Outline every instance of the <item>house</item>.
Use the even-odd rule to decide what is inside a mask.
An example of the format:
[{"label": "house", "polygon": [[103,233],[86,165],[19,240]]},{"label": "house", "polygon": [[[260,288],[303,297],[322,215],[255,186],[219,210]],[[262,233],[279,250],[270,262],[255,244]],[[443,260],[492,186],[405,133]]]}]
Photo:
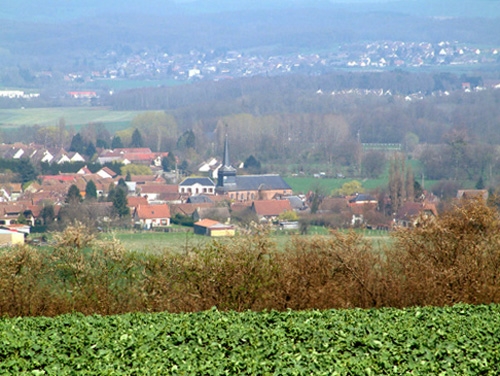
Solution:
[{"label": "house", "polygon": [[204,219],[194,223],[194,233],[200,235],[208,236],[213,237],[220,237],[235,236],[235,230],[234,226],[228,225],[223,224],[214,220],[208,219]]},{"label": "house", "polygon": [[475,199],[480,198],[484,200],[485,201],[487,201],[489,196],[488,190],[484,189],[470,189],[466,190],[458,190],[457,195],[457,199]]},{"label": "house", "polygon": [[150,148],[117,148],[113,150],[105,150],[100,153],[98,159],[97,158],[98,163],[104,164],[108,162],[120,162],[124,164],[131,164],[129,163],[152,165],[158,154],[152,152]]},{"label": "house", "polygon": [[170,218],[171,218],[169,206],[165,204],[161,205],[151,205],[138,205],[135,210],[133,218],[135,223],[144,229],[150,229],[154,227],[165,227],[170,225]]},{"label": "house", "polygon": [[128,196],[127,199],[127,205],[131,210],[132,214],[134,212],[135,208],[139,206],[140,205],[148,205],[148,202],[146,198],[145,197],[137,196]]},{"label": "house", "polygon": [[87,175],[92,174],[92,173],[89,168],[85,165],[85,166],[81,168],[81,169],[77,171],[77,174],[82,175]]},{"label": "house", "polygon": [[153,183],[154,184],[136,185],[137,189],[138,188],[140,196],[147,198],[148,202],[157,201],[177,202],[181,203],[181,194],[178,193],[178,185],[165,184]]},{"label": "house", "polygon": [[378,205],[378,200],[372,196],[368,194],[356,194],[355,196],[349,199],[349,206],[356,205],[364,205],[369,204]]},{"label": "house", "polygon": [[117,176],[117,175],[114,171],[107,167],[103,167],[95,174],[99,175],[102,178],[113,178]]},{"label": "house", "polygon": [[170,204],[171,214],[173,216],[179,215],[182,216],[187,217],[185,216],[191,217],[196,210],[202,208],[213,208],[216,206],[212,203],[203,203],[193,204],[184,203],[180,204]]},{"label": "house", "polygon": [[424,203],[416,202],[405,202],[398,210],[395,217],[394,222],[396,226],[406,228],[410,228],[416,226],[420,217],[428,218],[437,217],[438,213],[436,207],[433,203],[422,202]]},{"label": "house", "polygon": [[215,192],[215,183],[211,179],[206,177],[200,178],[187,178],[179,184],[179,193],[185,194],[196,195],[203,194],[207,195],[208,194],[213,195]]},{"label": "house", "polygon": [[264,221],[275,221],[279,216],[287,211],[292,211],[293,209],[291,205],[289,200],[260,200],[252,202],[251,210],[258,216],[259,220]]}]

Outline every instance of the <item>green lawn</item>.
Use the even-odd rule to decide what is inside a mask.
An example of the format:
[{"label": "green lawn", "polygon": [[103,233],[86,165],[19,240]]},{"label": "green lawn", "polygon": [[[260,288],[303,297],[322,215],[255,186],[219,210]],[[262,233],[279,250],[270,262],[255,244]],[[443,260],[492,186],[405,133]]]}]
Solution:
[{"label": "green lawn", "polygon": [[110,125],[117,130],[116,128],[122,129],[128,127],[130,122],[140,111],[113,111],[108,108],[102,107],[61,107],[59,108],[38,108],[16,109],[4,109],[0,110],[0,127],[4,129],[7,128],[16,128],[24,125],[29,126],[37,125],[46,126],[53,126],[58,124],[59,119],[63,118],[67,126],[72,126],[76,128],[89,123],[102,123],[106,125]]},{"label": "green lawn", "polygon": [[154,253],[166,251],[170,252],[179,253],[202,246],[213,240],[213,238],[204,236],[196,235],[191,231],[184,232],[165,232],[143,231],[138,232],[130,231],[120,231],[101,235],[107,240],[115,236],[127,250],[141,252]]},{"label": "green lawn", "polygon": [[[225,242],[226,241],[234,241],[239,235],[234,238],[212,238],[194,234],[190,228],[181,228],[186,232],[165,232],[143,231],[119,231],[102,234],[101,237],[108,240],[114,237],[129,251],[150,253],[169,252],[180,253],[197,248],[201,247],[213,241]],[[277,230],[270,233],[270,240],[276,245],[276,249],[281,251],[284,250],[298,232],[296,231],[281,231]],[[387,231],[381,231],[366,230],[361,233],[371,242],[377,250],[387,244],[390,239]],[[299,235],[304,237],[325,236],[329,236],[329,231],[327,228],[318,226],[311,226],[308,231],[308,235]]]}]

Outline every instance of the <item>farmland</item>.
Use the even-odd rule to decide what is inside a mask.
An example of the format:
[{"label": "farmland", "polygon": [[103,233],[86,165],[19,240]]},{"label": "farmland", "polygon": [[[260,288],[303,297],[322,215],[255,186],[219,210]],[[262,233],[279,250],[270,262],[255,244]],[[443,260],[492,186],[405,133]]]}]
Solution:
[{"label": "farmland", "polygon": [[91,123],[102,123],[106,125],[110,131],[115,131],[127,127],[130,122],[139,111],[113,111],[104,107],[55,107],[53,108],[46,108],[4,109],[0,110],[0,127],[4,129],[20,127],[24,125],[29,126],[37,125],[46,126],[52,126],[57,125],[60,119],[64,119],[66,125],[78,128],[83,125]]},{"label": "farmland", "polygon": [[1,374],[34,375],[98,374],[103,375],[161,374],[266,375],[274,374],[293,375],[313,374],[318,375],[440,374],[498,375],[500,367],[500,305],[457,305],[443,308],[434,307],[399,309],[340,310],[308,311],[223,312],[214,308],[204,312],[175,314],[163,313],[153,314],[137,313],[114,316],[84,316],[80,314],[63,315],[53,318],[0,318],[0,332],[2,339],[0,346],[0,370]]},{"label": "farmland", "polygon": [[[205,247],[215,240],[209,237],[196,235],[188,228],[185,228],[178,232],[155,232],[147,231],[143,232],[129,231],[117,231],[100,235],[105,240],[109,240],[114,239],[118,240],[127,251],[138,252],[150,254],[156,254],[165,252],[170,253],[185,253],[194,249]],[[292,242],[297,231],[278,231],[280,230],[269,233],[270,240],[276,245],[276,249],[283,252]],[[390,238],[388,231],[364,230],[357,231],[367,240],[372,242],[376,249],[380,249],[383,245],[389,244]],[[328,229],[321,226],[311,226],[308,230],[308,235],[299,235],[303,239],[312,239],[319,236],[328,239]],[[235,239],[218,239],[219,242],[231,242]]]}]

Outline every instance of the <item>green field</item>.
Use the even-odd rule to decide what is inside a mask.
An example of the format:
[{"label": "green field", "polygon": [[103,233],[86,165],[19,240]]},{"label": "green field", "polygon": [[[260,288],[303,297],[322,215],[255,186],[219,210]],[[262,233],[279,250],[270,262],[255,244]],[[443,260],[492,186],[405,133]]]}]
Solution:
[{"label": "green field", "polygon": [[84,316],[80,314],[63,315],[53,318],[0,318],[0,373],[4,375],[91,375],[369,375],[498,375],[500,371],[500,307],[496,305],[458,305],[452,307],[440,308],[436,307],[397,309],[348,310],[264,312],[222,312],[215,309],[203,312],[186,314],[161,313],[157,314],[137,313],[114,316]]},{"label": "green field", "polygon": [[22,126],[31,126],[35,125],[48,126],[53,126],[57,125],[60,119],[64,119],[67,126],[74,126],[77,130],[80,126],[92,123],[102,123],[106,125],[110,131],[127,128],[134,117],[141,112],[137,111],[113,111],[108,108],[100,107],[62,107],[58,108],[47,108],[3,109],[0,110],[0,125],[1,129],[16,128]]},{"label": "green field", "polygon": [[[119,231],[102,234],[101,238],[107,240],[116,239],[123,245],[126,250],[133,252],[158,253],[165,252],[178,253],[182,253],[193,249],[200,248],[214,241],[223,242],[233,242],[236,238],[222,238],[217,239],[194,234],[191,228],[186,227],[177,232],[132,231]],[[379,249],[390,243],[390,236],[387,231],[365,230],[359,230],[366,239],[370,241],[375,249]],[[297,231],[281,231],[277,230],[270,233],[270,241],[275,244],[278,251],[283,251],[292,240],[294,235],[299,236]],[[310,226],[307,235],[299,235],[302,237],[311,238],[317,236],[328,236],[329,232],[328,228],[317,226]]]}]

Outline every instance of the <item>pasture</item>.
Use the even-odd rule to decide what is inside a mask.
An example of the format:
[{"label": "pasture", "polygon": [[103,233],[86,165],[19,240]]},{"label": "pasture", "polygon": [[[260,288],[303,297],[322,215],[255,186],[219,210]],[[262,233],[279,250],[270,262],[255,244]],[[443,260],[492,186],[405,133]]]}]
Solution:
[{"label": "pasture", "polygon": [[58,108],[36,108],[14,109],[4,109],[0,110],[0,126],[3,130],[11,128],[17,128],[23,126],[31,126],[35,125],[46,126],[53,126],[57,125],[60,119],[64,119],[67,126],[71,126],[77,129],[83,125],[91,123],[103,123],[111,132],[128,127],[130,122],[141,111],[112,111],[111,109],[103,107],[62,107]]},{"label": "pasture", "polygon": [[[232,242],[236,238],[212,238],[205,236],[195,235],[190,228],[180,228],[178,232],[135,231],[118,231],[102,234],[101,238],[105,240],[117,239],[127,251],[151,254],[167,252],[170,253],[185,253],[194,249],[199,249],[214,241],[219,242]],[[327,228],[319,226],[310,226],[307,235],[298,235],[297,231],[282,231],[278,230],[270,232],[269,237],[270,241],[276,246],[276,250],[283,252],[296,236],[306,239],[310,239],[314,237],[328,237],[329,231]],[[381,249],[390,243],[390,236],[387,231],[365,230],[357,230],[371,243],[374,249]],[[236,237],[243,235],[236,235]]]}]

